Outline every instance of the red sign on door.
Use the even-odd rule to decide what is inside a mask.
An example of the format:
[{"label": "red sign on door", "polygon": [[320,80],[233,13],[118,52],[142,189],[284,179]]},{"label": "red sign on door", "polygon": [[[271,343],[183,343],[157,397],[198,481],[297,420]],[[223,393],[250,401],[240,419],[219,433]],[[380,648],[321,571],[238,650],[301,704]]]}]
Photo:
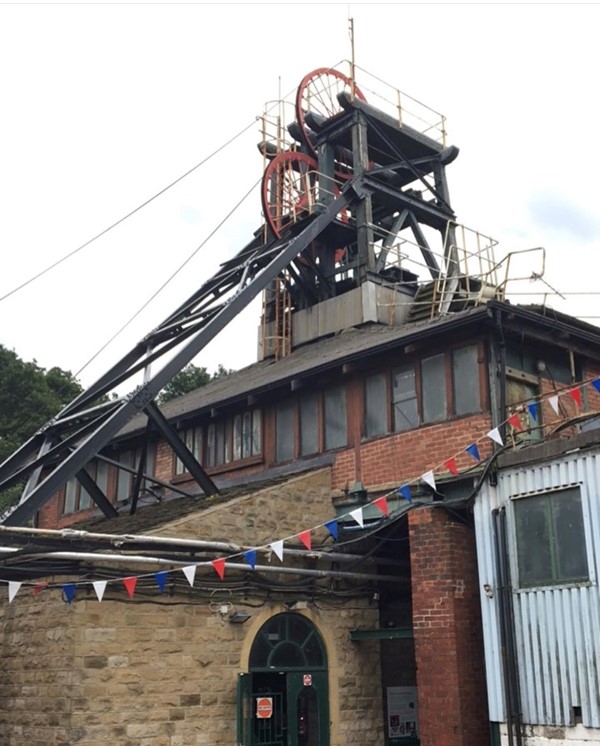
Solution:
[{"label": "red sign on door", "polygon": [[303,677],[303,682],[304,686],[311,686],[312,684],[312,675],[310,674],[304,674]]},{"label": "red sign on door", "polygon": [[273,711],[273,697],[258,697],[256,701],[256,717],[259,719],[267,719],[272,717]]}]

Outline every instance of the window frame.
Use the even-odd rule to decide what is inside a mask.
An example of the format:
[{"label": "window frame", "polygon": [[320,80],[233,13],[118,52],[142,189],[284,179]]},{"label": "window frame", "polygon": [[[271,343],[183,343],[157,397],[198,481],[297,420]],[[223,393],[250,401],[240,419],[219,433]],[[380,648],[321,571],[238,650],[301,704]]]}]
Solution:
[{"label": "window frame", "polygon": [[[346,382],[317,390],[307,390],[273,405],[272,424],[273,430],[272,457],[275,464],[285,464],[297,459],[310,458],[324,453],[337,451],[350,447],[351,433],[348,416],[349,406],[349,394]],[[345,445],[337,445],[327,448],[326,441],[325,397],[328,393],[338,389],[343,392],[344,408]],[[289,458],[278,460],[278,445],[277,410],[279,406],[289,405],[293,418],[291,429],[293,433],[293,455]],[[317,435],[316,440],[317,450],[304,452],[302,446],[302,424],[301,420],[302,402],[316,396],[316,415]]]},{"label": "window frame", "polygon": [[[362,393],[361,437],[365,442],[392,434],[397,435],[415,430],[425,426],[438,424],[454,419],[475,415],[484,411],[488,405],[488,398],[484,366],[482,362],[483,353],[481,340],[462,342],[434,355],[426,355],[399,362],[385,369],[373,369],[364,374],[361,379]],[[467,348],[474,348],[476,355],[476,383],[478,395],[478,408],[465,412],[456,413],[454,362],[456,352]],[[443,391],[445,402],[445,415],[439,419],[425,419],[424,408],[424,387],[423,362],[439,356],[443,359]],[[412,370],[414,378],[414,396],[404,401],[416,401],[416,413],[417,425],[400,428],[396,427],[394,391],[393,379],[396,371]],[[367,381],[381,374],[385,375],[387,392],[386,410],[387,428],[384,433],[367,435]]]},{"label": "window frame", "polygon": [[[510,522],[510,563],[514,589],[520,593],[525,593],[548,589],[555,590],[589,586],[596,583],[596,575],[590,531],[590,516],[588,508],[588,496],[584,482],[577,482],[509,496],[508,500],[510,509],[508,513]],[[583,548],[583,557],[587,566],[587,577],[571,578],[561,578],[555,577],[549,580],[538,579],[529,581],[521,580],[519,545],[517,525],[517,504],[521,504],[529,498],[541,498],[546,497],[550,500],[554,496],[564,494],[578,489],[581,509],[581,544]],[[556,535],[552,535],[552,540],[556,543]],[[552,549],[556,554],[556,545]]]},{"label": "window frame", "polygon": [[[188,433],[194,431],[194,436],[192,453],[207,473],[211,474],[238,468],[246,464],[259,463],[264,457],[263,409],[255,406],[245,408],[223,417],[213,419],[207,422],[196,424],[180,432],[180,437],[189,449]],[[174,482],[189,480],[191,475],[173,452],[172,478]],[[249,455],[244,455],[249,448]],[[239,452],[240,458],[235,458]]]}]

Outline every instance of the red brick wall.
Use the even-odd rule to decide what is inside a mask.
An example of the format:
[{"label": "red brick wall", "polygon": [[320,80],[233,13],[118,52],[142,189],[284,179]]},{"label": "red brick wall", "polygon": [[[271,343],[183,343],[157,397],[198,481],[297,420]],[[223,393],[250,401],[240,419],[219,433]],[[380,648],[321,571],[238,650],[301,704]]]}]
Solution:
[{"label": "red brick wall", "polygon": [[409,517],[414,641],[416,661],[421,746],[490,746],[485,678],[481,617],[480,613],[474,531],[439,508],[421,508],[410,512]]},{"label": "red brick wall", "polygon": [[[342,489],[346,483],[361,480],[367,487],[391,483],[400,484],[414,479],[429,470],[438,468],[449,458],[455,456],[459,470],[472,467],[476,462],[463,450],[477,440],[482,460],[492,454],[493,442],[484,436],[492,427],[490,415],[483,413],[477,414],[419,428],[408,432],[390,435],[362,443],[359,449],[350,449],[337,454],[332,477],[334,489]],[[449,474],[442,469],[437,474]]]}]

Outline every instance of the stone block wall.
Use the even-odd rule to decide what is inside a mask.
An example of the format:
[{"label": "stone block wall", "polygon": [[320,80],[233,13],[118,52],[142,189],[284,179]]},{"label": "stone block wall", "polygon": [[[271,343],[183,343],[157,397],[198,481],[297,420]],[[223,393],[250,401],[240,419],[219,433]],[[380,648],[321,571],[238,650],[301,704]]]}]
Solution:
[{"label": "stone block wall", "polygon": [[[73,604],[65,603],[58,588],[52,587],[35,596],[30,586],[24,584],[10,606],[5,593],[0,595],[0,745],[5,746],[53,746],[61,744],[84,746],[233,746],[236,742],[236,689],[238,673],[247,671],[251,643],[261,626],[271,615],[288,611],[281,603],[268,602],[258,610],[236,603],[253,614],[245,625],[229,625],[210,596],[199,592],[200,576],[194,589],[172,595],[148,592],[140,580],[135,597],[130,600],[120,583],[110,583],[100,604],[91,587],[79,587]],[[345,602],[332,596],[297,612],[308,616],[322,635],[327,650],[329,670],[331,746],[384,746],[379,646],[376,642],[350,643],[350,629],[377,627],[378,605],[356,600]],[[229,540],[253,545],[284,538],[331,518],[330,470],[322,470],[278,486],[177,520],[162,528],[164,535]]]}]

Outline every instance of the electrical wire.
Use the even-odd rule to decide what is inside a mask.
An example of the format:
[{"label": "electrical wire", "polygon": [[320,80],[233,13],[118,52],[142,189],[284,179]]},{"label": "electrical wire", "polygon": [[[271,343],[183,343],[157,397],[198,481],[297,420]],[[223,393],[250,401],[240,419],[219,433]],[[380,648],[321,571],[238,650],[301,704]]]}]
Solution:
[{"label": "electrical wire", "polygon": [[202,160],[145,201],[94,236],[55,262],[45,268],[27,280],[0,297],[1,302],[29,285],[84,249],[132,216],[144,208],[195,171],[232,143],[248,130],[255,125],[256,118],[243,128],[236,134],[216,149]]},{"label": "electrical wire", "polygon": [[94,354],[74,375],[75,378],[79,376],[141,313],[170,283],[205,245],[245,201],[258,185],[262,179],[261,176],[199,245],[167,279],[138,309]]}]

